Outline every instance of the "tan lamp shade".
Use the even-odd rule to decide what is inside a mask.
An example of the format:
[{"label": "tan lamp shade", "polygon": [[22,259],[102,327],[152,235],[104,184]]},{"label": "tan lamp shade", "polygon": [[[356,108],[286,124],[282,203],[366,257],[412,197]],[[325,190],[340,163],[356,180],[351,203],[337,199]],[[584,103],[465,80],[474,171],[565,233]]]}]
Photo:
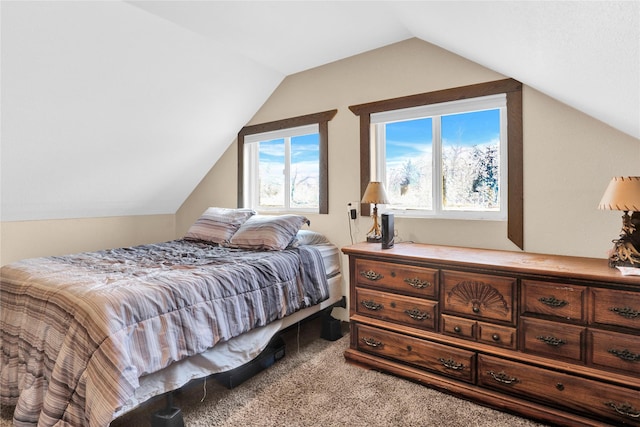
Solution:
[{"label": "tan lamp shade", "polygon": [[380,204],[388,204],[389,202],[386,192],[382,183],[373,181],[368,184],[368,185],[361,201],[361,203]]},{"label": "tan lamp shade", "polygon": [[635,212],[640,211],[640,177],[614,177],[610,182],[598,206],[599,209],[608,210],[631,211]]}]

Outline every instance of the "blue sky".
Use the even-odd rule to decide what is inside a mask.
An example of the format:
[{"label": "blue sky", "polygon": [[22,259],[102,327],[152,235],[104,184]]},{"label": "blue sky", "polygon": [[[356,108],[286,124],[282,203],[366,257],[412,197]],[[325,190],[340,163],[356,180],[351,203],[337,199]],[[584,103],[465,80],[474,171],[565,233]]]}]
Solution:
[{"label": "blue sky", "polygon": [[425,118],[408,121],[389,123],[386,127],[386,155],[387,161],[392,161],[399,158],[416,157],[422,156],[427,152],[431,153],[432,129],[432,118]]},{"label": "blue sky", "polygon": [[[444,144],[471,146],[489,143],[497,140],[499,136],[499,121],[500,111],[496,109],[467,113],[442,116],[442,135]],[[389,123],[386,128],[387,148],[386,156],[388,161],[393,161],[394,159],[421,156],[431,151],[432,131],[432,118],[426,118],[408,121]]]},{"label": "blue sky", "polygon": [[499,109],[474,112],[443,116],[442,119],[442,130],[443,140],[448,143],[455,144],[459,144],[469,146],[485,144],[495,140],[499,137],[500,127],[499,123],[500,113]]},{"label": "blue sky", "polygon": [[[318,134],[310,134],[307,135],[292,137],[292,156],[295,161],[303,161],[316,159],[317,161],[319,151],[318,142],[319,138]],[[282,161],[284,157],[284,139],[279,139],[261,142],[260,153],[260,161]]]},{"label": "blue sky", "polygon": [[[292,163],[301,164],[305,164],[304,168],[313,171],[318,171],[319,149],[319,134],[309,134],[300,136],[292,137],[292,150],[291,154],[292,158]],[[261,142],[259,160],[262,163],[273,163],[284,164],[284,139],[277,139],[275,140]]]}]

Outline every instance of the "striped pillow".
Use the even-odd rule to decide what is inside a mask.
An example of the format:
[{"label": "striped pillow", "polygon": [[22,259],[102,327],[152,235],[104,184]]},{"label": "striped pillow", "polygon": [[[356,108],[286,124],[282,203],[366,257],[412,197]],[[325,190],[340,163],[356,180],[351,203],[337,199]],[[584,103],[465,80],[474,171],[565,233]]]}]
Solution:
[{"label": "striped pillow", "polygon": [[256,215],[248,219],[231,238],[227,246],[236,248],[260,250],[283,250],[291,243],[300,229],[305,223],[309,224],[309,220],[304,216],[289,214],[275,216],[265,215]]},{"label": "striped pillow", "polygon": [[228,242],[229,240],[245,221],[255,214],[255,211],[248,209],[231,209],[225,208],[209,207],[189,229],[185,235],[185,239],[194,240],[202,240],[220,244]]}]

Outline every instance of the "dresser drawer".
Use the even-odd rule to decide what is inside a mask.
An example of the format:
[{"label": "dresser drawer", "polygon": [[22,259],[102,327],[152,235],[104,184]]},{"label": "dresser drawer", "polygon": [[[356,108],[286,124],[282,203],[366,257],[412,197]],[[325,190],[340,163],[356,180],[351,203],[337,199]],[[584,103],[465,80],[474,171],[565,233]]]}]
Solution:
[{"label": "dresser drawer", "polygon": [[552,371],[541,368],[501,359],[486,355],[478,355],[478,383],[483,386],[522,396],[526,398],[545,402],[585,414],[590,414],[610,420],[614,420],[616,424],[640,425],[640,395],[638,391],[615,386],[567,374]]},{"label": "dresser drawer", "polygon": [[516,279],[489,275],[455,272],[443,270],[442,274],[443,288],[443,312],[474,317],[480,320],[485,319],[502,321],[514,324],[514,311],[513,307],[514,301]]},{"label": "dresser drawer", "polygon": [[429,300],[412,297],[408,297],[364,288],[356,287],[357,313],[384,320],[400,323],[411,326],[434,331],[436,327],[437,311],[438,302]]},{"label": "dresser drawer", "polygon": [[390,263],[365,260],[356,260],[356,280],[360,284],[398,291],[404,294],[421,297],[432,298],[437,298],[438,285],[437,280],[437,276],[438,270]]},{"label": "dresser drawer", "polygon": [[472,383],[475,379],[475,353],[423,340],[416,338],[374,328],[356,323],[355,328],[357,349],[363,351],[399,361],[455,378],[463,381]]},{"label": "dresser drawer", "polygon": [[640,330],[640,292],[631,292],[607,289],[592,289],[593,299],[593,306],[592,321],[595,323],[621,326]]},{"label": "dresser drawer", "polygon": [[478,322],[477,331],[477,341],[482,343],[516,350],[517,346],[517,336],[516,329],[510,327],[495,325],[483,322]]},{"label": "dresser drawer", "polygon": [[522,280],[522,314],[532,313],[579,321],[583,322],[586,321],[585,314],[585,309],[586,287],[557,283]]},{"label": "dresser drawer", "polygon": [[442,329],[445,334],[496,346],[505,348],[516,349],[517,345],[517,336],[515,328],[503,326],[447,315],[442,315]]},{"label": "dresser drawer", "polygon": [[640,377],[640,337],[612,332],[595,330],[590,329],[589,333],[591,337],[592,346],[591,353],[591,361],[594,366],[598,368],[623,371]]},{"label": "dresser drawer", "polygon": [[462,338],[473,340],[476,338],[476,321],[468,319],[445,315],[442,315],[442,329],[445,334]]},{"label": "dresser drawer", "polygon": [[555,358],[570,359],[576,361],[582,361],[583,357],[582,352],[585,328],[579,326],[527,318],[521,318],[522,322],[524,338],[524,350],[530,353],[534,353]]}]

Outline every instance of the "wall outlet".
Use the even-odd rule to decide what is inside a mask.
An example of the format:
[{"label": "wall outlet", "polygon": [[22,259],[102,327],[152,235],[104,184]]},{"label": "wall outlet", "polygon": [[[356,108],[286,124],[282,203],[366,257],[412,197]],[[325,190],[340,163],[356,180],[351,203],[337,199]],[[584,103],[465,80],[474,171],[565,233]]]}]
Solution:
[{"label": "wall outlet", "polygon": [[357,219],[358,215],[359,207],[359,202],[349,202],[347,205],[349,217],[352,221],[353,220]]}]

